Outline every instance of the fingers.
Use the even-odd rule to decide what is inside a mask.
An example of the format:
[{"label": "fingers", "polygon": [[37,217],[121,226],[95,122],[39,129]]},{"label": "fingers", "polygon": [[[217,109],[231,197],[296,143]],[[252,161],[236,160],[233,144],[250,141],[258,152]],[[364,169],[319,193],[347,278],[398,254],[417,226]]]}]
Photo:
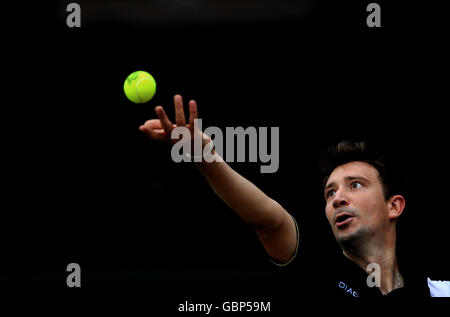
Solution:
[{"label": "fingers", "polygon": [[173,129],[178,126],[184,126],[188,127],[192,132],[194,128],[194,120],[198,119],[197,104],[193,99],[189,103],[189,123],[190,124],[186,125],[186,120],[183,107],[183,103],[181,95],[174,95],[175,114],[176,124],[172,124],[162,106],[158,106],[154,109],[159,119],[155,119],[149,120],[139,127],[140,131],[145,133],[151,138],[157,140],[165,140],[170,139],[171,134]]},{"label": "fingers", "polygon": [[151,139],[159,141],[167,141],[168,136],[164,130],[153,130],[142,128],[142,126],[141,125],[140,130],[148,135]]},{"label": "fingers", "polygon": [[171,121],[170,121],[163,108],[164,107],[158,106],[155,109],[155,111],[158,117],[161,122],[162,127],[165,132],[170,136],[173,129],[173,125]]},{"label": "fingers", "polygon": [[[151,139],[163,141],[166,141],[170,139],[170,136],[166,133],[162,127],[161,121],[158,119],[150,119],[152,120],[147,120],[143,125],[139,126],[139,130],[144,133],[148,135]],[[173,125],[173,129],[177,127],[177,125]]]},{"label": "fingers", "polygon": [[186,125],[186,121],[183,107],[183,103],[181,95],[176,95],[174,96],[175,114],[175,120],[177,125],[180,126],[184,126]]},{"label": "fingers", "polygon": [[197,119],[198,119],[197,104],[194,100],[191,100],[189,103],[189,114],[190,112],[189,121],[189,127],[192,131],[194,128],[194,120]]},{"label": "fingers", "polygon": [[[157,130],[163,130],[161,122],[159,119],[152,119],[148,120],[142,125],[138,128],[142,131],[146,129]],[[173,128],[177,127],[176,123],[175,125],[174,123]]]},{"label": "fingers", "polygon": [[141,128],[148,129],[162,129],[161,121],[158,119],[149,119],[151,120],[147,120],[144,124],[139,127],[141,130]]}]

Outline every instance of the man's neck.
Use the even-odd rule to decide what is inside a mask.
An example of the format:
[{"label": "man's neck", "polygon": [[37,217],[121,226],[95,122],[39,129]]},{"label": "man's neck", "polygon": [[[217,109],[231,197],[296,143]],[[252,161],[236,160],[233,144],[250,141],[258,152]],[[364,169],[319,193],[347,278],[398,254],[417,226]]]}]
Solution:
[{"label": "man's neck", "polygon": [[395,244],[388,243],[378,247],[364,248],[347,250],[343,248],[343,254],[352,261],[365,270],[368,274],[373,272],[367,270],[369,264],[374,263],[378,264],[380,268],[380,291],[385,295],[394,290],[404,286],[403,280],[399,272],[396,255],[395,254]]}]

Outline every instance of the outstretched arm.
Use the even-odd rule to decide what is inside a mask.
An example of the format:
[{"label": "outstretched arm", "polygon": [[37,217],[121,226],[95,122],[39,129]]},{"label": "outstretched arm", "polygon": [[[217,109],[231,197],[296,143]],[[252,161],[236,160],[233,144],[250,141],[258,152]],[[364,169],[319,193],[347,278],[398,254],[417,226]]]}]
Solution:
[{"label": "outstretched arm", "polygon": [[[294,255],[297,245],[297,237],[296,226],[293,219],[281,205],[269,197],[253,184],[235,171],[212,150],[212,155],[218,159],[210,163],[204,161],[196,164],[199,169],[219,197],[247,223],[254,229],[267,252],[271,257],[282,263],[288,262]],[[170,136],[174,126],[186,126],[191,130],[191,134],[202,133],[198,131],[193,131],[193,120],[197,118],[197,104],[192,99],[189,103],[190,123],[186,124],[181,96],[177,95],[174,98],[176,118],[176,124],[172,124],[162,107],[158,106],[155,110],[159,119],[149,120],[140,127],[141,131],[148,134],[151,139],[171,141]],[[209,138],[205,138],[204,145],[209,142]]]},{"label": "outstretched arm", "polygon": [[209,163],[203,162],[196,165],[208,181],[210,185],[219,197],[247,223],[254,229],[267,252],[273,258],[282,263],[288,262],[293,256],[295,252],[297,241],[296,227],[294,221],[287,211],[278,203],[269,197],[251,182],[232,169],[227,163],[221,161]]}]

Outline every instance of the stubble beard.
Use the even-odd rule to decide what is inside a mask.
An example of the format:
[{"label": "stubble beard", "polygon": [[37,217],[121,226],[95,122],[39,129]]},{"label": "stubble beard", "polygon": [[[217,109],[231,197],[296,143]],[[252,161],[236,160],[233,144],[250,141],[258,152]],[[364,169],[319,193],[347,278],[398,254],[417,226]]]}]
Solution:
[{"label": "stubble beard", "polygon": [[370,233],[368,229],[360,225],[359,227],[352,230],[348,232],[343,232],[339,233],[339,231],[335,236],[337,241],[342,248],[349,251],[353,253],[362,253],[364,249],[365,249],[370,245],[368,245]]}]

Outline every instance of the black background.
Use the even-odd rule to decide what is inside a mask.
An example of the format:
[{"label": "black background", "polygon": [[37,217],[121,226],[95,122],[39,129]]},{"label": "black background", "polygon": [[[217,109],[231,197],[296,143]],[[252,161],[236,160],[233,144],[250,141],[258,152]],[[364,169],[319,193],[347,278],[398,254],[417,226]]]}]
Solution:
[{"label": "black background", "polygon": [[[260,163],[229,163],[232,167],[285,207],[299,221],[306,250],[317,256],[337,252],[338,248],[325,217],[318,167],[319,152],[328,145],[347,138],[366,139],[399,161],[413,183],[406,211],[399,225],[399,252],[405,256],[399,267],[421,267],[438,279],[448,279],[448,208],[447,99],[448,79],[444,46],[447,33],[439,20],[440,9],[434,4],[378,1],[382,8],[382,29],[370,29],[365,25],[367,1],[345,3],[317,1],[304,13],[257,18],[231,14],[216,20],[213,13],[206,19],[189,19],[150,23],[98,14],[82,1],[82,28],[70,29],[65,24],[67,2],[62,1],[36,9],[29,7],[9,27],[7,38],[11,42],[5,62],[7,71],[4,99],[4,185],[2,282],[35,289],[77,291],[66,287],[66,265],[74,261],[82,266],[82,293],[113,291],[120,297],[130,290],[145,290],[146,304],[170,311],[195,294],[199,303],[229,295],[244,301],[256,294],[256,300],[273,299],[279,291],[290,286],[276,284],[276,274],[256,236],[214,193],[194,166],[171,161],[169,145],[149,140],[137,130],[146,119],[155,118],[154,106],[163,105],[170,117],[174,117],[172,98],[177,93],[197,101],[203,126],[280,127],[280,168],[275,174],[260,174]],[[134,105],[123,95],[123,83],[127,75],[136,70],[146,70],[155,77],[158,86],[156,96],[148,104]],[[275,2],[261,12],[277,8]],[[183,9],[169,2],[178,13]]]}]

